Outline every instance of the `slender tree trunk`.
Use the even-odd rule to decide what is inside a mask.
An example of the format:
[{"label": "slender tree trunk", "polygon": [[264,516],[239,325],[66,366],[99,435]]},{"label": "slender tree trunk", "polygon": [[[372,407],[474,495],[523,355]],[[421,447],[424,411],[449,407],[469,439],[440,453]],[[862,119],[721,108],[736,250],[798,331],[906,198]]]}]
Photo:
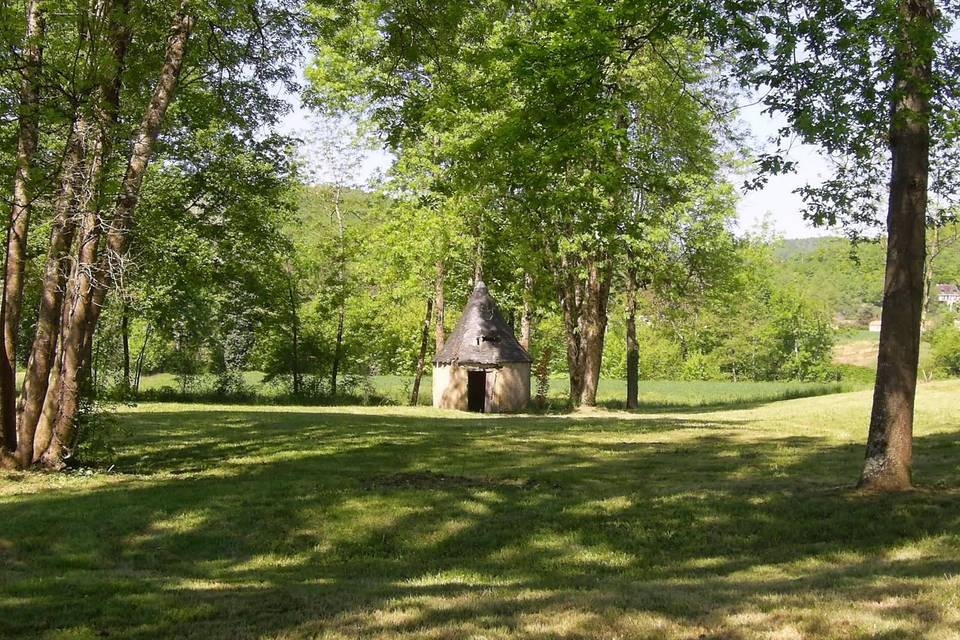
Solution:
[{"label": "slender tree trunk", "polygon": [[338,323],[336,335],[334,356],[331,371],[331,396],[337,396],[337,381],[342,353],[346,300],[346,276],[345,229],[343,213],[341,207],[343,186],[339,181],[335,188],[334,197],[334,212],[337,223],[339,243],[337,257],[338,318]]},{"label": "slender tree trunk", "polygon": [[[167,43],[165,57],[153,94],[130,144],[130,153],[112,216],[107,223],[106,245],[97,259],[97,242],[87,243],[87,233],[83,245],[93,252],[86,257],[90,265],[82,272],[86,279],[75,299],[74,317],[70,323],[70,338],[64,341],[64,364],[61,368],[60,399],[53,441],[44,456],[44,465],[59,467],[73,439],[74,423],[79,401],[79,377],[82,370],[91,365],[92,342],[108,290],[119,280],[128,243],[128,233],[139,198],[140,190],[166,111],[174,96],[194,19],[187,12],[187,2],[183,1],[173,23]],[[121,40],[116,49],[122,52],[125,46]],[[92,281],[93,272],[99,277]],[[99,240],[99,232],[94,236]]]},{"label": "slender tree trunk", "polygon": [[521,322],[520,343],[524,350],[529,352],[531,339],[533,308],[532,302],[533,290],[533,278],[529,272],[525,272],[524,277],[523,300],[523,312]]},{"label": "slender tree trunk", "polygon": [[129,338],[129,322],[128,305],[124,302],[121,313],[121,335],[123,358],[123,377],[124,393],[127,394],[132,387],[131,382],[131,368]]},{"label": "slender tree trunk", "polygon": [[134,384],[133,390],[135,394],[139,393],[141,377],[144,364],[146,351],[153,326],[148,324],[145,330],[144,337],[135,365]]},{"label": "slender tree trunk", "polygon": [[42,60],[42,43],[45,30],[41,0],[28,0],[26,4],[26,26],[23,50],[23,61],[19,111],[19,126],[9,225],[7,229],[3,294],[0,300],[0,329],[3,333],[3,348],[0,352],[0,445],[0,451],[14,452],[17,447],[16,394],[16,375],[17,343],[22,304],[23,278],[31,209],[31,169],[38,142],[39,110],[39,77]]},{"label": "slender tree trunk", "polygon": [[435,353],[439,353],[444,348],[445,342],[445,263],[441,260],[436,263],[436,280],[434,300],[435,324]]},{"label": "slender tree trunk", "polygon": [[580,336],[580,300],[582,296],[580,283],[576,275],[570,272],[568,268],[563,268],[564,280],[560,298],[561,308],[564,324],[564,329],[569,385],[569,393],[570,401],[574,406],[578,406],[583,390],[583,376],[584,368],[582,346]]},{"label": "slender tree trunk", "polygon": [[[34,437],[33,454],[33,460],[39,460],[52,442],[59,406],[59,398],[62,379],[61,377],[64,330],[67,325],[69,314],[68,305],[63,303],[60,323],[61,331],[57,342],[52,370],[49,375],[48,387]],[[74,264],[69,278],[68,289],[73,286],[77,277],[77,265]]]},{"label": "slender tree trunk", "polygon": [[59,193],[56,204],[48,252],[41,285],[41,301],[32,349],[28,361],[23,384],[17,408],[18,433],[17,462],[22,469],[30,466],[34,460],[34,438],[49,382],[49,377],[54,358],[54,352],[59,334],[59,319],[66,277],[63,262],[72,244],[76,226],[77,175],[81,170],[85,143],[86,123],[81,119],[74,126],[68,138],[67,149],[62,165]]},{"label": "slender tree trunk", "polygon": [[955,226],[953,235],[947,238],[943,238],[941,226],[937,225],[933,229],[933,238],[928,249],[924,273],[924,292],[923,309],[921,321],[921,328],[925,328],[929,313],[929,309],[933,295],[933,289],[935,273],[935,264],[938,258],[944,250],[953,245],[958,239],[957,232]]},{"label": "slender tree trunk", "polygon": [[344,299],[341,299],[340,305],[338,311],[338,321],[336,335],[334,357],[331,374],[331,395],[336,397],[337,391],[337,382],[340,363],[342,356],[342,346],[344,335],[345,309]]},{"label": "slender tree trunk", "polygon": [[627,398],[626,405],[627,409],[637,409],[639,405],[639,348],[636,331],[636,310],[637,280],[636,269],[631,265],[627,266],[626,319],[626,358]]},{"label": "slender tree trunk", "polygon": [[300,351],[299,336],[300,330],[297,298],[296,291],[292,277],[288,275],[288,296],[290,307],[290,312],[291,324],[290,328],[291,334],[291,369],[293,389],[294,396],[299,396],[302,391],[302,384],[300,366]]},{"label": "slender tree trunk", "polygon": [[424,321],[422,325],[419,353],[416,365],[415,375],[410,400],[410,405],[415,406],[418,404],[421,381],[425,367],[430,325],[432,317],[433,307],[433,299],[428,297],[426,305],[426,311]]},{"label": "slender tree trunk", "polygon": [[473,284],[475,287],[477,283],[483,281],[483,255],[482,244],[478,239],[476,243],[474,261],[474,271]]},{"label": "slender tree trunk", "polygon": [[931,81],[932,41],[931,35],[935,11],[932,0],[899,0],[898,5],[901,23],[895,55],[900,65],[896,78],[898,90],[893,109],[890,137],[892,164],[887,220],[888,244],[877,374],[864,466],[859,482],[859,487],[880,490],[905,490],[911,487],[912,433],[918,364],[924,285],[925,241],[930,138],[929,125],[930,104],[927,97]]}]

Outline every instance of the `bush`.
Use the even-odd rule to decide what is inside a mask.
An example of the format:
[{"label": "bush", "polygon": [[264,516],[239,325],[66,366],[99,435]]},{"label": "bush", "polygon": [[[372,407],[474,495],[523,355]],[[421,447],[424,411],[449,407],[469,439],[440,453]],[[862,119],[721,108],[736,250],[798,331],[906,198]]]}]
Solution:
[{"label": "bush", "polygon": [[947,324],[934,331],[931,337],[931,351],[936,369],[941,375],[954,376],[960,375],[960,330],[951,324]]},{"label": "bush", "polygon": [[719,356],[715,353],[711,353],[705,354],[699,351],[695,351],[690,353],[682,365],[681,374],[681,380],[688,381],[697,381],[720,380],[727,379],[721,370]]}]

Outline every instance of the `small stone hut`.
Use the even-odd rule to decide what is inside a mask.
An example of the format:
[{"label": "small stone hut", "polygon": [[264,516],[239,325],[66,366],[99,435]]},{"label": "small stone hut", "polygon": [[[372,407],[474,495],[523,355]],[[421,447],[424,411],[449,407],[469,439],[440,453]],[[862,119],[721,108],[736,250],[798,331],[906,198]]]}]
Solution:
[{"label": "small stone hut", "polygon": [[483,282],[478,282],[457,324],[434,361],[432,385],[434,407],[487,413],[500,412],[515,412],[525,410],[530,400],[531,376],[531,358],[518,342],[511,328],[506,322]]}]

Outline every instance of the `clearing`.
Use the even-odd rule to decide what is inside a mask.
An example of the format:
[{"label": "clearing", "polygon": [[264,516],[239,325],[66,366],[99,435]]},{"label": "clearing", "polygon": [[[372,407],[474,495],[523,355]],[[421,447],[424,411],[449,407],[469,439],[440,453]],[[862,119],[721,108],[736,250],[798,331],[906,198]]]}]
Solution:
[{"label": "clearing", "polygon": [[916,491],[901,496],[864,495],[851,491],[863,454],[870,391],[707,409],[692,407],[636,414],[601,411],[564,416],[483,417],[414,408],[297,408],[144,404],[124,411],[119,422],[127,431],[112,474],[0,475],[0,638],[86,638],[488,638],[960,638],[960,380],[921,385],[915,447]]}]

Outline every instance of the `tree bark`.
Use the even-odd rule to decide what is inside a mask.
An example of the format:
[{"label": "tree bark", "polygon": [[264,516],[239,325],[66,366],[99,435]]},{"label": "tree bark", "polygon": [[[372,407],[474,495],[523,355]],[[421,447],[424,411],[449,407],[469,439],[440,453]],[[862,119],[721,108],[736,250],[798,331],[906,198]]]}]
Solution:
[{"label": "tree bark", "polygon": [[144,333],[144,338],[136,361],[134,377],[134,385],[133,389],[134,393],[139,393],[140,382],[145,360],[146,351],[152,328],[148,323]]},{"label": "tree bark", "polygon": [[436,280],[434,300],[434,306],[435,320],[434,324],[435,332],[435,353],[439,353],[444,348],[445,342],[445,263],[441,260],[436,263]]},{"label": "tree bark", "polygon": [[419,394],[421,381],[425,367],[430,325],[433,313],[433,298],[427,298],[426,311],[424,320],[421,330],[421,338],[413,385],[411,392],[410,403],[411,406],[417,406],[419,399]]},{"label": "tree bark", "polygon": [[[561,292],[561,307],[564,320],[571,403],[575,406],[595,406],[599,382],[604,340],[607,321],[607,309],[611,279],[610,267],[605,259],[595,256],[585,256],[574,265],[567,256],[560,261],[564,282]],[[585,279],[578,275],[582,267],[586,272]]]},{"label": "tree bark", "polygon": [[888,244],[877,373],[865,460],[858,487],[879,490],[904,490],[911,488],[912,432],[917,376],[924,286],[925,240],[930,138],[929,125],[930,108],[928,96],[931,78],[932,47],[928,38],[932,30],[935,11],[932,0],[899,0],[898,5],[901,23],[895,55],[901,68],[897,70],[890,136],[892,165],[887,218]]},{"label": "tree bark", "polygon": [[34,339],[17,408],[18,445],[16,454],[19,466],[24,469],[34,462],[34,437],[46,394],[55,349],[59,335],[59,324],[66,275],[63,262],[72,244],[77,224],[75,213],[77,206],[78,174],[82,174],[82,168],[87,124],[82,118],[73,125],[67,141],[67,148],[61,167],[59,193],[56,201],[47,257],[42,278],[41,299]]},{"label": "tree bark", "polygon": [[42,42],[45,30],[41,0],[28,0],[26,6],[26,26],[23,50],[23,63],[20,95],[17,149],[9,225],[7,229],[3,291],[0,301],[0,329],[3,333],[3,348],[0,352],[0,434],[0,450],[15,451],[17,447],[16,394],[16,350],[22,306],[23,279],[31,209],[31,170],[38,143],[39,119],[39,78],[42,61]]},{"label": "tree bark", "polygon": [[290,306],[291,356],[291,363],[290,361],[292,379],[293,391],[294,396],[299,396],[302,390],[302,386],[300,366],[299,323],[298,305],[296,291],[292,277],[288,273],[288,297]]},{"label": "tree bark", "polygon": [[607,307],[609,295],[610,279],[609,269],[592,261],[589,266],[585,300],[580,333],[583,344],[582,350],[584,367],[583,376],[583,386],[579,403],[583,406],[595,406],[600,376],[607,318]]},{"label": "tree bark", "polygon": [[331,377],[331,395],[336,397],[337,391],[337,382],[341,358],[342,358],[342,345],[344,336],[345,308],[344,300],[341,297],[338,313],[338,321],[336,334],[334,358],[332,366]]},{"label": "tree bark", "polygon": [[60,467],[73,441],[74,424],[79,401],[79,375],[89,365],[92,342],[108,290],[119,279],[128,242],[128,234],[134,211],[139,200],[140,190],[163,119],[175,92],[194,19],[187,11],[187,3],[183,1],[175,17],[166,48],[165,59],[150,101],[132,139],[126,168],[111,218],[107,223],[106,246],[97,259],[100,226],[98,218],[85,215],[85,231],[80,258],[82,279],[75,290],[72,320],[68,323],[68,333],[63,345],[59,403],[53,441],[43,457],[45,466]]},{"label": "tree bark", "polygon": [[130,393],[131,385],[130,348],[129,343],[129,324],[128,305],[124,303],[121,313],[121,335],[122,347],[123,369],[123,376],[124,394]]},{"label": "tree bark", "polygon": [[639,405],[639,347],[636,332],[636,307],[637,279],[636,268],[632,265],[628,265],[627,270],[626,315],[626,361],[627,395],[626,405],[627,409],[637,409]]},{"label": "tree bark", "polygon": [[523,311],[521,320],[520,343],[524,350],[529,352],[531,339],[533,310],[532,300],[533,292],[533,278],[529,272],[524,272],[523,302]]},{"label": "tree bark", "polygon": [[582,297],[582,287],[579,280],[566,264],[567,258],[561,260],[564,283],[561,292],[560,300],[564,326],[565,341],[568,371],[570,403],[574,406],[578,406],[583,391],[583,373],[582,348],[580,337],[580,301]]}]

